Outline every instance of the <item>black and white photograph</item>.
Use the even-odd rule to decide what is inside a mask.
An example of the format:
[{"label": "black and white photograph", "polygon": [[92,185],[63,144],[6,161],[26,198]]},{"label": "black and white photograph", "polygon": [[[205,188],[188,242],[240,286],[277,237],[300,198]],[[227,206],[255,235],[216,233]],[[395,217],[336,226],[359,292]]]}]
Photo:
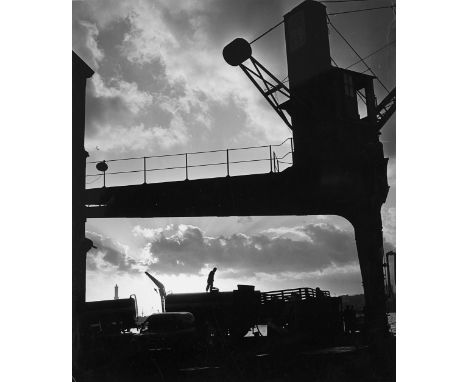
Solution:
[{"label": "black and white photograph", "polygon": [[[466,37],[466,4],[462,1],[401,1],[387,0],[64,0],[44,2],[7,2],[2,6],[1,45],[2,207],[0,381],[147,382],[223,381],[324,382],[464,381],[466,377],[466,303],[467,129],[463,118],[468,87]],[[399,88],[398,114],[396,110],[396,84]]]},{"label": "black and white photograph", "polygon": [[72,375],[75,382],[137,381],[395,381],[396,347],[396,3],[392,0],[313,1],[309,0],[137,0],[96,0],[72,2]]}]

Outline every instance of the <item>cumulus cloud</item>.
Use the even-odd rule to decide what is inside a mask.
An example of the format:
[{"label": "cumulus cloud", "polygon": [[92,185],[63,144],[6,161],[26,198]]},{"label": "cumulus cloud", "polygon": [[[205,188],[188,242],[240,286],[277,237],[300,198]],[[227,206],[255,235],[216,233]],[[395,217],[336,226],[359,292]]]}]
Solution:
[{"label": "cumulus cloud", "polygon": [[123,152],[126,150],[143,150],[156,145],[168,149],[180,144],[186,143],[187,139],[185,123],[179,118],[175,118],[170,124],[170,128],[165,128],[158,126],[148,128],[141,124],[135,126],[127,127],[108,125],[103,126],[96,136],[88,139],[88,145],[93,146],[98,146],[104,151],[114,150],[116,152]]},{"label": "cumulus cloud", "polygon": [[280,227],[278,228],[270,228],[263,231],[263,235],[264,234],[272,238],[276,238],[280,237],[284,238],[288,238],[292,240],[302,240],[311,241],[310,236],[305,233],[302,227]]},{"label": "cumulus cloud", "polygon": [[90,84],[89,92],[87,120],[88,124],[87,137],[87,145],[92,147],[99,146],[102,151],[109,151],[144,150],[156,146],[167,148],[186,143],[189,138],[185,121],[178,112],[178,108],[168,101],[158,106],[164,110],[168,110],[172,116],[168,126],[146,126],[142,123],[134,124],[136,120],[133,116],[142,112],[153,104],[153,95],[139,89],[137,84],[133,82],[127,82],[121,79],[111,78],[107,84],[99,74],[95,74]]},{"label": "cumulus cloud", "polygon": [[162,233],[164,229],[162,228],[149,228],[141,227],[139,224],[132,229],[132,233],[136,236],[140,236],[146,239],[151,239],[155,238],[158,234]]},{"label": "cumulus cloud", "polygon": [[130,31],[126,33],[120,47],[123,55],[131,62],[141,64],[149,63],[156,59],[162,58],[167,50],[179,47],[177,40],[174,36],[168,29],[163,27],[165,23],[159,8],[152,7],[147,3],[141,3],[136,5],[135,10],[128,15],[131,25]]},{"label": "cumulus cloud", "polygon": [[74,19],[72,24],[73,30],[73,49],[95,70],[99,68],[99,62],[102,61],[105,55],[103,50],[98,45],[97,38],[99,34],[99,31],[96,25],[90,22],[76,19]]},{"label": "cumulus cloud", "polygon": [[[189,273],[197,273],[206,266],[216,265],[224,269],[229,269],[239,275],[252,276],[259,272],[273,274],[284,272],[298,272],[323,270],[329,267],[356,264],[357,258],[354,240],[352,233],[340,230],[333,226],[325,224],[311,224],[290,230],[283,229],[281,233],[272,235],[272,231],[251,235],[239,233],[229,236],[207,237],[198,227],[186,225],[171,226],[162,231],[153,232],[153,237],[148,248],[151,256],[149,268],[160,273],[172,274]],[[287,236],[293,232],[300,232],[299,236],[294,239]],[[137,230],[142,233],[141,227]]]},{"label": "cumulus cloud", "polygon": [[99,74],[95,74],[91,80],[94,86],[94,96],[98,98],[107,98],[111,99],[120,98],[130,111],[135,114],[152,103],[153,98],[151,94],[139,90],[137,84],[127,82],[121,79],[113,78],[109,80],[110,85],[106,85]]},{"label": "cumulus cloud", "polygon": [[[356,293],[362,290],[362,282],[353,229],[342,229],[332,223],[318,222],[298,226],[273,228],[249,234],[237,233],[229,235],[209,235],[195,225],[183,224],[170,224],[158,227],[134,226],[132,233],[138,240],[139,249],[134,249],[136,255],[129,257],[128,250],[124,245],[96,233],[88,232],[87,235],[99,248],[88,253],[88,270],[92,272],[130,274],[146,271],[167,277],[187,276],[204,277],[213,266],[219,267],[218,277],[227,282],[254,283],[270,290],[292,287],[318,285],[341,294],[353,289]],[[385,250],[394,249],[392,243],[388,240],[389,236],[384,232],[384,242]]]},{"label": "cumulus cloud", "polygon": [[[210,139],[222,141],[231,139],[230,145],[251,144],[253,140],[274,142],[290,134],[287,129],[241,72],[229,66],[223,61],[221,53],[223,46],[235,36],[234,26],[252,31],[260,26],[247,21],[257,16],[264,16],[265,8],[270,16],[280,15],[279,0],[232,7],[231,1],[188,1],[169,2],[160,0],[155,3],[143,0],[138,2],[116,1],[115,5],[101,0],[82,4],[74,9],[74,23],[87,26],[87,30],[76,28],[73,35],[88,41],[89,52],[94,50],[94,62],[101,61],[106,54],[105,67],[96,74],[88,93],[87,150],[99,145],[101,151],[120,150],[141,150],[156,147],[167,149],[186,144],[189,140],[195,144],[206,137],[213,126],[213,113],[222,105],[230,109],[229,114],[223,110],[227,124],[239,113],[243,114],[242,124],[238,124],[234,130],[219,128],[210,133]],[[129,141],[120,139],[126,129],[130,130],[138,125],[155,139],[143,148],[140,139],[132,146]],[[137,82],[128,82],[109,77],[109,72],[122,73],[132,77]],[[152,98],[152,108],[160,110],[163,115],[162,121],[157,121],[158,117],[147,110]],[[152,73],[153,81],[148,81],[148,76],[134,74],[144,72]],[[118,33],[107,33],[118,24]],[[117,134],[108,135],[111,128],[119,130]],[[140,91],[152,87],[151,93]],[[109,139],[117,139],[116,143],[109,143]],[[121,36],[119,41],[110,36]],[[183,92],[174,92],[178,87]]]},{"label": "cumulus cloud", "polygon": [[127,248],[126,246],[100,234],[88,231],[85,235],[94,242],[94,246],[98,247],[89,251],[87,255],[87,267],[88,271],[97,271],[107,273],[115,273],[113,272],[129,274],[139,273],[141,271],[138,266],[138,262],[127,254]]},{"label": "cumulus cloud", "polygon": [[153,100],[153,96],[146,92],[139,90],[136,83],[130,83],[120,79],[112,78],[107,82],[96,72],[88,85],[86,122],[87,120],[87,135],[92,137],[99,132],[99,127],[110,125],[120,125],[134,121],[134,115],[151,105]]}]

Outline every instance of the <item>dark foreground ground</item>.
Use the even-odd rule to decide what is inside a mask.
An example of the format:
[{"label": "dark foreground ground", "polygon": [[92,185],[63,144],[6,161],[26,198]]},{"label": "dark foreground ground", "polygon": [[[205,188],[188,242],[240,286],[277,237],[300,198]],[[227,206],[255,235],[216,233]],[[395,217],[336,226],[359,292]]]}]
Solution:
[{"label": "dark foreground ground", "polygon": [[131,337],[119,340],[120,346],[114,340],[110,346],[103,346],[100,354],[90,354],[85,361],[86,366],[74,374],[75,382],[119,382],[130,381],[134,382],[159,381],[324,381],[337,382],[357,381],[362,382],[395,381],[395,336],[390,336],[378,349],[359,344],[359,340],[346,338],[339,345],[330,347],[320,347],[306,344],[280,343],[273,344],[264,338],[246,338],[235,343],[224,342],[186,352],[166,349],[140,349]]}]

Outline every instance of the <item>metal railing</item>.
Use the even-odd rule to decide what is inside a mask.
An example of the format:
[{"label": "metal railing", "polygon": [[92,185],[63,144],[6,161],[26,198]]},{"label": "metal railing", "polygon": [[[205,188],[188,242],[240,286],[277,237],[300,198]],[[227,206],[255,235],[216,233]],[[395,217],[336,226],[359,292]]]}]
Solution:
[{"label": "metal railing", "polygon": [[[95,161],[87,162],[87,165],[96,165],[101,163],[105,164],[106,171],[100,171],[86,175],[87,179],[92,178],[95,180],[87,181],[87,184],[92,184],[102,178],[102,187],[106,187],[106,180],[111,176],[130,174],[142,174],[140,180],[143,184],[159,182],[148,182],[148,177],[149,173],[176,170],[184,170],[185,174],[185,180],[189,180],[189,169],[219,166],[225,166],[226,172],[226,176],[231,176],[233,167],[232,166],[238,164],[269,162],[269,172],[279,172],[292,165],[292,154],[294,150],[292,138],[288,138],[280,144],[244,147],[238,148],[219,150],[213,150],[194,152],[136,157]],[[263,157],[250,159],[240,159],[234,160],[229,156],[236,152],[260,149],[268,150],[268,158]],[[183,161],[183,164],[174,165],[163,167],[152,167],[148,165],[151,159],[170,159],[177,158]],[[219,154],[223,155],[225,159],[206,163],[195,163],[194,158],[204,154]],[[115,164],[127,163],[131,161],[137,161],[139,164],[137,169],[126,169],[110,171],[111,167],[119,167]],[[274,149],[282,147],[289,141],[289,151],[280,157],[276,153]],[[291,162],[283,160],[291,154]],[[280,170],[280,164],[286,165]]]},{"label": "metal railing", "polygon": [[304,288],[287,289],[274,291],[265,292],[261,293],[261,303],[263,304],[276,301],[283,302],[291,301],[296,300],[305,300],[313,298],[330,297],[330,293],[329,291],[313,289],[313,288],[306,287]]}]

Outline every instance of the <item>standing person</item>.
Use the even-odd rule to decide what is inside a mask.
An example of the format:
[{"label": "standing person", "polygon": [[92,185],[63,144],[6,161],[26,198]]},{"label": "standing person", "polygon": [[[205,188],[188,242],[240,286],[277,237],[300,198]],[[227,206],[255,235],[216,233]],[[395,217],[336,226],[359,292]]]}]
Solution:
[{"label": "standing person", "polygon": [[318,287],[316,287],[315,292],[316,298],[323,298],[324,296],[324,294],[322,290]]},{"label": "standing person", "polygon": [[213,288],[214,278],[215,273],[217,269],[215,266],[212,271],[211,270],[208,276],[206,289],[207,293],[208,291],[211,292]]}]

